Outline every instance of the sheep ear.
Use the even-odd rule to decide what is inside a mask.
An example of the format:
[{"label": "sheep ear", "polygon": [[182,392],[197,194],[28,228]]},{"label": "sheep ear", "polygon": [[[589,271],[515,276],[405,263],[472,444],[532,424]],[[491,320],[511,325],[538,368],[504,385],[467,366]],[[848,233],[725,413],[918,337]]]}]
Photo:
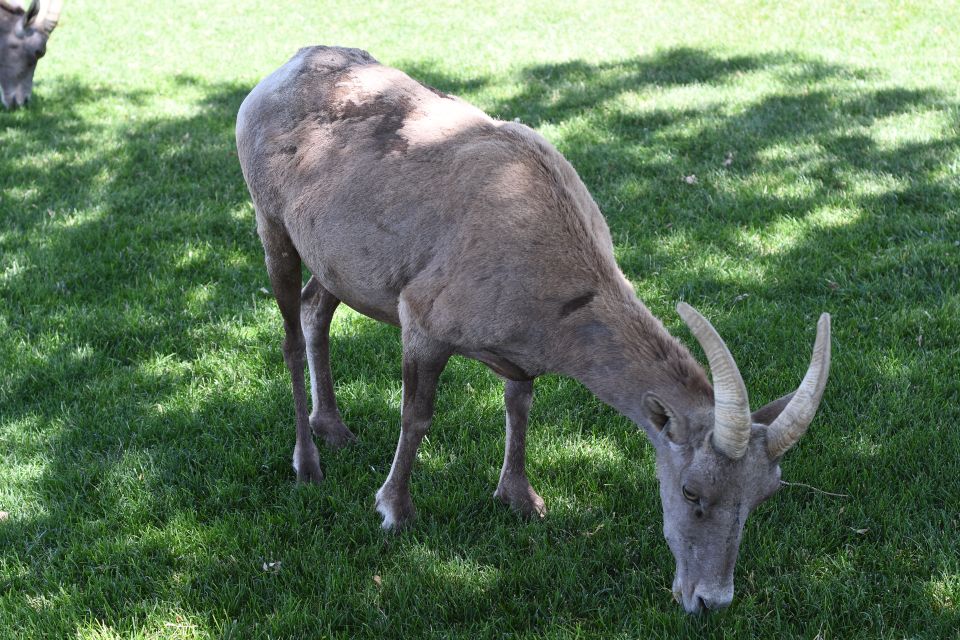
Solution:
[{"label": "sheep ear", "polygon": [[678,415],[670,406],[654,393],[648,392],[643,396],[642,405],[646,420],[654,429],[658,433],[663,433],[666,428],[666,436],[673,442],[677,444],[684,444],[687,439],[687,431],[683,417]]},{"label": "sheep ear", "polygon": [[12,5],[8,0],[0,0],[0,10],[6,11],[8,13],[17,15],[21,15],[23,11],[22,7]]},{"label": "sheep ear", "polygon": [[754,424],[770,425],[776,419],[794,396],[794,391],[771,402],[754,412],[751,417]]}]

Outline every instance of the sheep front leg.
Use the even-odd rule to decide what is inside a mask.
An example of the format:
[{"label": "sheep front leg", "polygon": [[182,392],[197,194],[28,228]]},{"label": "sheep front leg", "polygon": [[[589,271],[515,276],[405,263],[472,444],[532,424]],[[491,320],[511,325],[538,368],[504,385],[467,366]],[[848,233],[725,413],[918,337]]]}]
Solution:
[{"label": "sheep front leg", "polygon": [[506,413],[506,436],[504,460],[497,489],[494,496],[525,517],[543,517],[547,514],[544,501],[534,490],[530,484],[525,471],[526,434],[533,393],[533,380],[525,381],[506,380],[504,394]]},{"label": "sheep front leg", "polygon": [[386,531],[399,529],[409,525],[415,515],[409,486],[410,476],[418,448],[432,421],[437,381],[451,354],[450,348],[405,327],[403,331],[404,350],[402,372],[403,383],[401,417],[401,432],[394,459],[387,479],[376,495],[376,508],[383,518],[382,526]]}]

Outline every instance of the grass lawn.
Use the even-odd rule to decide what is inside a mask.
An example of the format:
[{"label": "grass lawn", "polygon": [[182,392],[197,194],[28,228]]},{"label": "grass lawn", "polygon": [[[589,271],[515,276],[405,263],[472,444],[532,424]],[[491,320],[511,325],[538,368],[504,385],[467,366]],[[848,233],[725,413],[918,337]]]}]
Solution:
[{"label": "grass lawn", "polygon": [[[960,620],[960,262],[960,7],[949,1],[527,2],[137,2],[69,0],[39,68],[31,109],[0,114],[0,512],[0,638],[405,637],[956,638]],[[502,383],[478,363],[455,357],[442,378],[434,425],[420,452],[412,486],[420,517],[414,529],[397,536],[382,533],[372,500],[389,467],[399,429],[400,332],[341,307],[334,322],[331,357],[341,412],[361,442],[343,453],[320,452],[327,479],[321,486],[296,486],[290,463],[294,439],[292,398],[280,350],[282,335],[233,142],[235,110],[253,85],[307,43],[352,45],[505,119],[519,118],[551,140],[575,166],[609,220],[621,265],[650,309],[703,358],[673,309],[687,299],[712,320],[735,354],[756,407],[796,387],[806,369],[819,312],[833,313],[834,365],[819,416],[783,465],[784,479],[847,497],[790,485],[758,509],[747,523],[730,610],[692,619],[670,597],[674,561],[663,539],[652,449],[637,429],[570,379],[540,378],[531,418],[529,474],[551,511],[544,522],[522,522],[492,499],[503,448]]]}]

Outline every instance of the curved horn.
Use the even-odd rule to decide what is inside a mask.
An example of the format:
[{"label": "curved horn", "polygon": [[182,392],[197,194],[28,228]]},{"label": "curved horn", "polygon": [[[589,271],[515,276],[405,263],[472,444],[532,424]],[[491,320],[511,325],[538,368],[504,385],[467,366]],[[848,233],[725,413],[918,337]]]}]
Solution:
[{"label": "curved horn", "polygon": [[24,18],[24,25],[29,25],[33,23],[35,19],[39,12],[38,0],[31,0],[30,5],[26,8]]},{"label": "curved horn", "polygon": [[812,420],[817,410],[828,378],[831,355],[830,326],[830,315],[823,312],[818,322],[816,338],[810,365],[804,378],[791,400],[780,414],[770,425],[767,432],[767,446],[770,457],[774,459],[780,457],[799,440]]},{"label": "curved horn", "polygon": [[57,25],[63,4],[62,0],[45,0],[35,23],[39,29],[43,31],[49,36]]},{"label": "curved horn", "polygon": [[749,442],[752,422],[746,388],[733,357],[712,324],[690,305],[682,302],[677,305],[677,311],[705,351],[713,379],[715,400],[713,442],[717,449],[732,459],[738,459],[744,455]]}]

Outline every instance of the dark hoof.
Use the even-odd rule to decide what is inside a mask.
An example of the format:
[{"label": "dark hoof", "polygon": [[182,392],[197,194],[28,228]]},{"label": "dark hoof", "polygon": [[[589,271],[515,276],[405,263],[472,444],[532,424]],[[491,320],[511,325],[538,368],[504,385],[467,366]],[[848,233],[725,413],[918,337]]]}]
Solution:
[{"label": "dark hoof", "polygon": [[297,481],[300,483],[305,483],[320,484],[324,478],[323,474],[318,465],[315,469],[311,469],[297,470]]},{"label": "dark hoof", "polygon": [[307,445],[301,448],[299,445],[295,447],[293,459],[293,466],[297,474],[297,478],[298,482],[319,484],[324,477],[319,464],[319,457],[317,448],[311,441]]},{"label": "dark hoof", "polygon": [[544,501],[532,488],[528,483],[520,483],[514,484],[502,483],[493,495],[503,503],[509,505],[511,509],[526,519],[543,519],[547,512]]},{"label": "dark hoof", "polygon": [[311,416],[310,421],[311,429],[315,436],[321,437],[328,447],[335,450],[345,447],[356,442],[357,438],[344,424],[338,417],[336,420],[322,420],[317,417]]},{"label": "dark hoof", "polygon": [[377,512],[384,518],[380,527],[386,531],[397,532],[409,527],[414,521],[416,512],[409,494],[403,497],[390,495],[381,489],[377,494],[375,504]]}]

